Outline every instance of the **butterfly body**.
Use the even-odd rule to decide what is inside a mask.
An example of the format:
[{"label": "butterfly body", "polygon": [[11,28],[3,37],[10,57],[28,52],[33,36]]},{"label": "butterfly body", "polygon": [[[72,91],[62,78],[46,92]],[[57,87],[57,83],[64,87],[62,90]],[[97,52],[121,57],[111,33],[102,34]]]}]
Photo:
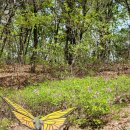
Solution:
[{"label": "butterfly body", "polygon": [[36,130],[42,130],[42,127],[43,121],[37,117],[35,117],[33,121],[33,122],[35,129]]},{"label": "butterfly body", "polygon": [[2,97],[3,100],[10,105],[13,109],[13,111],[12,111],[16,118],[24,125],[30,128],[30,129],[37,130],[59,130],[64,124],[65,126],[66,119],[66,115],[67,117],[68,113],[72,112],[74,109],[75,108],[70,108],[63,111],[57,111],[49,114],[45,116],[40,118],[36,117],[35,117],[25,109],[23,108],[19,105],[15,103],[14,103],[7,98],[6,97]]}]

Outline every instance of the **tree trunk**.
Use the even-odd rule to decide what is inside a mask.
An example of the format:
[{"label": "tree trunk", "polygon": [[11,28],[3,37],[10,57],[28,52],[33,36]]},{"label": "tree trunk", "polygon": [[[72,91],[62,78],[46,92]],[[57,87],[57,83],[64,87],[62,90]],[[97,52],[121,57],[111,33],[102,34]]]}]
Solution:
[{"label": "tree trunk", "polygon": [[75,33],[76,35],[75,31],[74,31],[72,26],[71,25],[70,18],[71,20],[70,13],[72,12],[73,8],[73,2],[71,1],[67,1],[68,7],[71,9],[67,12],[68,14],[68,19],[66,21],[66,37],[65,48],[64,52],[65,54],[65,58],[67,61],[69,65],[71,65],[73,61],[73,55],[70,49],[70,47],[76,44],[76,37]]},{"label": "tree trunk", "polygon": [[[10,34],[10,30],[9,27],[12,21],[12,17],[14,16],[14,11],[12,10],[10,10],[10,16],[7,23],[4,27],[2,33],[0,37],[0,41],[1,39],[3,42],[2,49],[1,47],[0,54],[0,58],[1,58],[6,44],[6,42],[8,38],[7,36]],[[5,34],[6,36],[3,38],[3,37]],[[14,6],[14,8],[15,8],[15,7]],[[2,39],[3,39],[4,40],[2,40]]]},{"label": "tree trunk", "polygon": [[129,18],[129,24],[128,27],[129,25],[128,32],[128,60],[130,60],[130,5],[127,0],[125,0],[126,7],[128,12]]},{"label": "tree trunk", "polygon": [[[33,38],[34,41],[33,50],[34,48],[33,53],[31,59],[31,72],[35,73],[36,63],[37,54],[36,50],[38,45],[38,29],[36,24],[34,27],[33,34],[34,40]],[[35,16],[37,12],[36,2],[37,1],[33,0],[34,12]]]}]

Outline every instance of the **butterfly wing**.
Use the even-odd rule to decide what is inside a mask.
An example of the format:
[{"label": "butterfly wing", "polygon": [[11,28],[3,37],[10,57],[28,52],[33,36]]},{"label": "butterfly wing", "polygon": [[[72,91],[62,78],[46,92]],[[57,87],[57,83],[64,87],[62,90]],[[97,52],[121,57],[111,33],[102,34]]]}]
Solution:
[{"label": "butterfly wing", "polygon": [[76,108],[71,108],[67,109],[63,111],[62,110],[51,113],[41,118],[43,120],[58,119],[56,118],[64,117],[74,110]]},{"label": "butterfly wing", "polygon": [[58,118],[60,119],[55,119],[43,121],[43,126],[42,130],[58,130],[65,124],[66,118]]},{"label": "butterfly wing", "polygon": [[16,118],[24,125],[32,129],[36,128],[34,127],[33,120],[30,118],[18,112],[14,111],[12,111]]},{"label": "butterfly wing", "polygon": [[59,110],[61,111],[57,111],[47,115],[41,118],[42,121],[43,119],[43,126],[42,130],[58,130],[65,124],[66,118],[62,118],[64,117],[74,110],[76,108],[70,108],[68,109],[67,109],[63,111]]},{"label": "butterfly wing", "polygon": [[14,103],[7,98],[6,97],[2,97],[13,109],[19,113],[20,113],[32,119],[34,119],[34,116],[31,114],[26,110],[19,105],[15,103]]}]

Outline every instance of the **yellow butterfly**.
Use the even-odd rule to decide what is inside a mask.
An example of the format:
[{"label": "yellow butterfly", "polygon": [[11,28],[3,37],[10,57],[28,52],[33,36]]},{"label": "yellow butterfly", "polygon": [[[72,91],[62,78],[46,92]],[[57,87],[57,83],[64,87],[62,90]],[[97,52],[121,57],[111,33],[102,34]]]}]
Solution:
[{"label": "yellow butterfly", "polygon": [[58,130],[64,125],[66,121],[66,117],[64,117],[74,110],[74,108],[70,108],[63,111],[60,110],[52,113],[40,118],[40,119],[37,117],[35,117],[26,110],[20,106],[18,104],[14,103],[7,98],[6,97],[2,97],[4,101],[5,100],[12,108],[13,106],[13,111],[12,111],[16,118],[24,125],[34,130]]}]

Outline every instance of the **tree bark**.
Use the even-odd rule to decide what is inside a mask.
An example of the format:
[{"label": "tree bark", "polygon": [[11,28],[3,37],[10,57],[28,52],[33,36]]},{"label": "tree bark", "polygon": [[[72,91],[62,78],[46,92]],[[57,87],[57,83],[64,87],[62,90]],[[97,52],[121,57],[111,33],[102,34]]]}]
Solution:
[{"label": "tree bark", "polygon": [[[36,63],[37,54],[36,50],[38,45],[38,29],[36,24],[34,27],[33,34],[33,36],[34,40],[33,38],[34,43],[33,48],[33,53],[31,59],[31,72],[34,73],[35,73]],[[36,16],[37,11],[36,2],[37,1],[33,0],[34,13]]]},{"label": "tree bark", "polygon": [[128,11],[129,19],[128,32],[128,60],[130,60],[130,5],[127,0],[125,0],[126,7]]},{"label": "tree bark", "polygon": [[70,21],[71,17],[70,13],[72,12],[74,7],[73,6],[73,2],[71,1],[67,1],[68,7],[71,9],[67,12],[68,14],[68,19],[66,21],[66,37],[65,48],[64,52],[65,54],[65,58],[67,61],[69,65],[71,65],[73,61],[73,55],[70,49],[71,45],[72,45],[72,46],[76,44],[76,39],[75,30],[74,32],[72,25],[71,27],[71,22]]}]

